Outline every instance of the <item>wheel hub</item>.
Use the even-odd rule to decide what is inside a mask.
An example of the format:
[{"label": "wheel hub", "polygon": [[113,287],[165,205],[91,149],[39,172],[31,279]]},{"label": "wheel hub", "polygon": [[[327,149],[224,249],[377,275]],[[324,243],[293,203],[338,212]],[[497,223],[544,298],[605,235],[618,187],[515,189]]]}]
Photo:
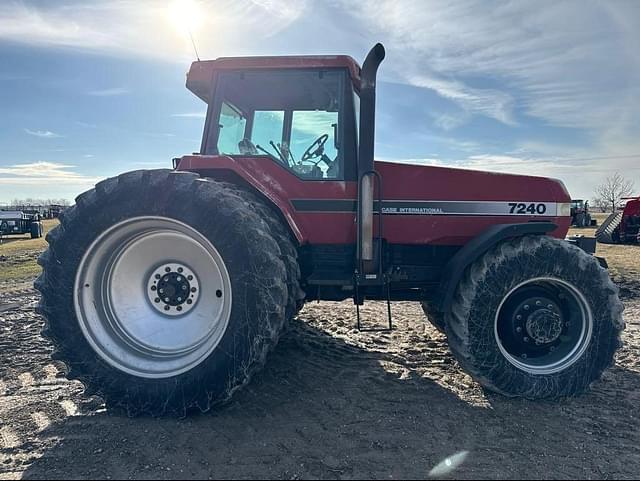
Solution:
[{"label": "wheel hub", "polygon": [[549,309],[540,309],[531,314],[527,319],[526,324],[526,330],[530,337],[538,344],[545,344],[555,342],[560,336],[563,329],[563,324],[562,319],[559,314]]},{"label": "wheel hub", "polygon": [[177,316],[185,314],[192,310],[195,306],[199,296],[200,286],[198,279],[193,271],[183,264],[177,263],[167,263],[156,268],[150,276],[147,285],[147,296],[154,309],[168,316]]},{"label": "wheel hub", "polygon": [[530,279],[516,286],[505,296],[496,313],[495,334],[499,349],[510,363],[531,374],[548,374],[560,371],[577,361],[588,346],[592,329],[592,314],[586,299],[572,284],[560,279],[547,277]]}]

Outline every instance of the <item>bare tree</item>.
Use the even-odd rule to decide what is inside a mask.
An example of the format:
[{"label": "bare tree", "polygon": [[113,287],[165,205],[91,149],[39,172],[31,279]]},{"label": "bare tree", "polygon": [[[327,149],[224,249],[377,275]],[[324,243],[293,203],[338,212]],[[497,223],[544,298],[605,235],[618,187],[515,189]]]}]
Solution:
[{"label": "bare tree", "polygon": [[597,199],[601,199],[610,211],[613,213],[623,197],[627,197],[632,195],[634,190],[634,186],[633,182],[624,178],[618,171],[614,174],[606,178],[603,183],[596,187],[595,193]]},{"label": "bare tree", "polygon": [[606,212],[609,207],[608,202],[604,199],[600,197],[596,197],[592,199],[590,204],[593,208],[598,210],[598,211],[603,213]]}]

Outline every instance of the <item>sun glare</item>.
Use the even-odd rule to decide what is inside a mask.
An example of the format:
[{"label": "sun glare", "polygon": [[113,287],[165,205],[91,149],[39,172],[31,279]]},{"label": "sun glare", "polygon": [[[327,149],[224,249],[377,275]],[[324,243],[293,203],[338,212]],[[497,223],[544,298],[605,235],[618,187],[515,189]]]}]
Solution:
[{"label": "sun glare", "polygon": [[176,30],[182,33],[194,32],[202,25],[203,19],[203,13],[200,4],[194,0],[175,0],[169,4],[167,11],[167,15],[170,22]]}]

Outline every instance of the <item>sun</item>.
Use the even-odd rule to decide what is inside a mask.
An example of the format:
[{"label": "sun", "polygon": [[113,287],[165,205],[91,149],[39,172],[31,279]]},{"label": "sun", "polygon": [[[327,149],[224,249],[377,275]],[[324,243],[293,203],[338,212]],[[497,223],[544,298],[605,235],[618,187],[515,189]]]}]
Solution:
[{"label": "sun", "polygon": [[170,22],[179,33],[191,33],[197,30],[203,23],[203,12],[199,2],[192,0],[173,0],[168,6],[167,11],[167,15]]}]

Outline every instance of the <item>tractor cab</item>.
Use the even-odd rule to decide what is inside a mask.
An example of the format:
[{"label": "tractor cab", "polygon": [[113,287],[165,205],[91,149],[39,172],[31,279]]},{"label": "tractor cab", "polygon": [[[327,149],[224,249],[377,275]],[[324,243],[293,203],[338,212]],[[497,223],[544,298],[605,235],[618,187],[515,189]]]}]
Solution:
[{"label": "tractor cab", "polygon": [[194,63],[188,75],[187,87],[210,104],[201,151],[204,155],[218,155],[246,157],[264,157],[279,164],[301,179],[308,180],[356,180],[356,126],[358,98],[357,88],[359,67],[351,57],[313,57],[234,58]]}]

